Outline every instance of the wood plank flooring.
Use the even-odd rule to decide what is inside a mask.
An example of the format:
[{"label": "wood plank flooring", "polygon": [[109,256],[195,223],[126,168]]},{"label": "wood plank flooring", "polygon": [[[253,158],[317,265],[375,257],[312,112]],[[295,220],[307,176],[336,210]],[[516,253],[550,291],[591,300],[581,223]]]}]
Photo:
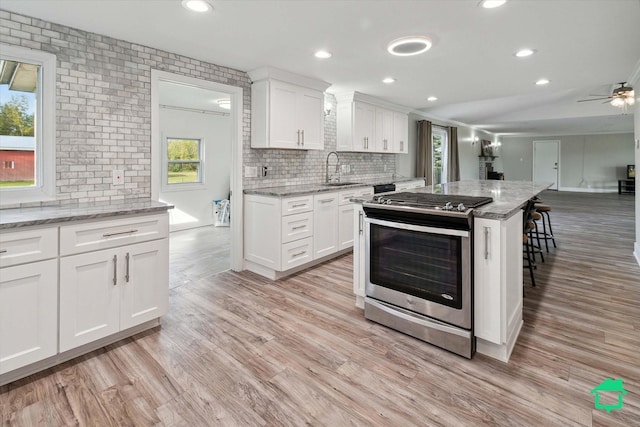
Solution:
[{"label": "wood plank flooring", "polygon": [[[363,319],[362,311],[355,307],[351,287],[351,258],[350,254],[275,283],[249,272],[202,275],[204,259],[172,276],[170,311],[159,327],[43,372],[0,388],[0,412],[3,426],[66,425],[99,426],[276,426],[344,426],[519,425],[640,426],[640,269],[632,255],[634,232],[633,196],[609,194],[544,193],[542,198],[554,207],[551,215],[558,245],[536,269],[536,288],[525,282],[524,327],[508,365],[480,355],[468,360]],[[607,377],[623,379],[626,392],[622,409],[610,413],[595,409],[591,390]],[[189,258],[187,246],[180,244],[181,257]]]}]

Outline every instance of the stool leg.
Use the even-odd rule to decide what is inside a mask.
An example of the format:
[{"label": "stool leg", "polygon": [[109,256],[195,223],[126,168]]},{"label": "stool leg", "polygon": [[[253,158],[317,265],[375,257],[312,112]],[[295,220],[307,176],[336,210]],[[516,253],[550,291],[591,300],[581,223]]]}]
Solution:
[{"label": "stool leg", "polygon": [[545,218],[544,213],[541,214],[543,227],[543,232],[545,243],[545,245],[547,253],[549,252],[548,239],[549,234],[547,233],[546,226],[546,222],[547,222]]},{"label": "stool leg", "polygon": [[528,267],[532,284],[532,287],[536,287],[535,282],[533,270],[532,255],[529,245],[529,244],[528,240],[526,244],[525,243],[527,257]]},{"label": "stool leg", "polygon": [[[538,225],[536,221],[534,221],[535,233],[538,245],[540,256],[543,263],[545,262],[542,249],[541,246],[540,238],[539,234]],[[545,242],[546,244],[546,240],[545,238]],[[548,248],[547,251],[548,253]]]},{"label": "stool leg", "polygon": [[554,248],[558,248],[557,247],[552,229],[549,213],[550,212],[545,212],[547,217],[549,228],[549,232]]}]

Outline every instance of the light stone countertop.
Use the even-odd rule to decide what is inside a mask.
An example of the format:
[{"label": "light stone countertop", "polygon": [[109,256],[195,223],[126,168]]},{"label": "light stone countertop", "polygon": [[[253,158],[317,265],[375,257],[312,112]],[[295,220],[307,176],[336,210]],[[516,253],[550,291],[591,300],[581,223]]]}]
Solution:
[{"label": "light stone countertop", "polygon": [[[493,197],[492,203],[474,209],[474,217],[492,219],[507,219],[523,208],[527,201],[550,187],[553,183],[541,183],[522,181],[476,180],[467,180],[448,183],[439,185],[408,190],[404,192],[431,193],[456,195]],[[364,199],[352,199],[352,201],[362,203]]]},{"label": "light stone countertop", "polygon": [[22,208],[0,209],[0,230],[4,230],[29,226],[82,220],[113,217],[120,215],[158,213],[173,209],[173,205],[148,199],[137,199],[115,203],[100,202],[96,203],[74,203],[37,207]]},{"label": "light stone countertop", "polygon": [[350,184],[341,185],[337,186],[322,184],[290,185],[250,189],[245,189],[243,194],[249,194],[280,197],[299,196],[325,192],[340,191],[344,189],[358,188],[391,183],[399,183],[419,180],[424,178],[406,178],[384,179],[355,179],[353,180],[344,178]]}]

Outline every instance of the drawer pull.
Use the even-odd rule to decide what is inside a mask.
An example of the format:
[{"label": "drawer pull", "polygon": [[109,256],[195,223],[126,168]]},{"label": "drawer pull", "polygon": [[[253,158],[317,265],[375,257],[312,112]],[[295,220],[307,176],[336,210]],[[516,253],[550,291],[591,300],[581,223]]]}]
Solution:
[{"label": "drawer pull", "polygon": [[292,258],[297,258],[295,257],[301,256],[307,253],[306,249],[305,251],[297,252],[299,253],[292,254]]},{"label": "drawer pull", "polygon": [[121,231],[123,232],[105,233],[104,232],[103,237],[110,237],[118,235],[122,235],[135,233],[139,231],[136,229],[132,229],[134,230]]},{"label": "drawer pull", "polygon": [[127,252],[125,257],[126,261],[125,282],[126,281],[128,284],[130,276],[129,272],[130,266],[130,254]]},{"label": "drawer pull", "polygon": [[5,249],[1,249],[0,252],[0,254],[6,253],[9,251]]},{"label": "drawer pull", "polygon": [[329,199],[322,199],[318,201],[321,203],[329,203],[333,201],[335,199],[331,198]]},{"label": "drawer pull", "polygon": [[293,208],[305,207],[306,205],[306,203],[301,203],[303,204],[296,204],[292,205],[292,209]]},{"label": "drawer pull", "polygon": [[117,284],[117,255],[114,255],[113,260],[113,286],[116,286]]},{"label": "drawer pull", "polygon": [[302,226],[298,226],[292,227],[292,230],[304,229],[307,226],[305,225],[300,225]]}]

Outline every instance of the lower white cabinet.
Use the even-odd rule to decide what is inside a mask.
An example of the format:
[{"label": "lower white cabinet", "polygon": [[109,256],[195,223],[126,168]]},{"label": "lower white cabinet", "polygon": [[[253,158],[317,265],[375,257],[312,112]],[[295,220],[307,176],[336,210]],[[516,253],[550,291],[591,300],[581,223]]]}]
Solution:
[{"label": "lower white cabinet", "polygon": [[168,245],[166,239],[162,239],[118,248],[86,253],[60,258],[60,352],[66,351],[159,317],[167,312],[168,302]]},{"label": "lower white cabinet", "polygon": [[354,243],[353,222],[354,205],[351,203],[340,205],[338,210],[339,234],[338,249],[340,250],[352,247]]},{"label": "lower white cabinet", "polygon": [[425,180],[423,179],[416,179],[416,180],[400,182],[396,182],[395,185],[396,186],[395,191],[405,191],[410,189],[419,188],[425,187]]},{"label": "lower white cabinet", "polygon": [[358,203],[354,205],[353,214],[354,243],[353,252],[353,291],[356,296],[356,306],[360,308],[364,308],[365,287],[365,271],[366,259],[365,255],[366,251],[365,242],[364,215],[363,205]]},{"label": "lower white cabinet", "polygon": [[314,259],[320,258],[335,252],[338,250],[338,216],[339,192],[332,192],[330,193],[322,193],[314,196]]},{"label": "lower white cabinet", "polygon": [[58,285],[57,280],[57,258],[44,261],[29,263],[17,266],[0,269],[0,375],[57,354]]}]

